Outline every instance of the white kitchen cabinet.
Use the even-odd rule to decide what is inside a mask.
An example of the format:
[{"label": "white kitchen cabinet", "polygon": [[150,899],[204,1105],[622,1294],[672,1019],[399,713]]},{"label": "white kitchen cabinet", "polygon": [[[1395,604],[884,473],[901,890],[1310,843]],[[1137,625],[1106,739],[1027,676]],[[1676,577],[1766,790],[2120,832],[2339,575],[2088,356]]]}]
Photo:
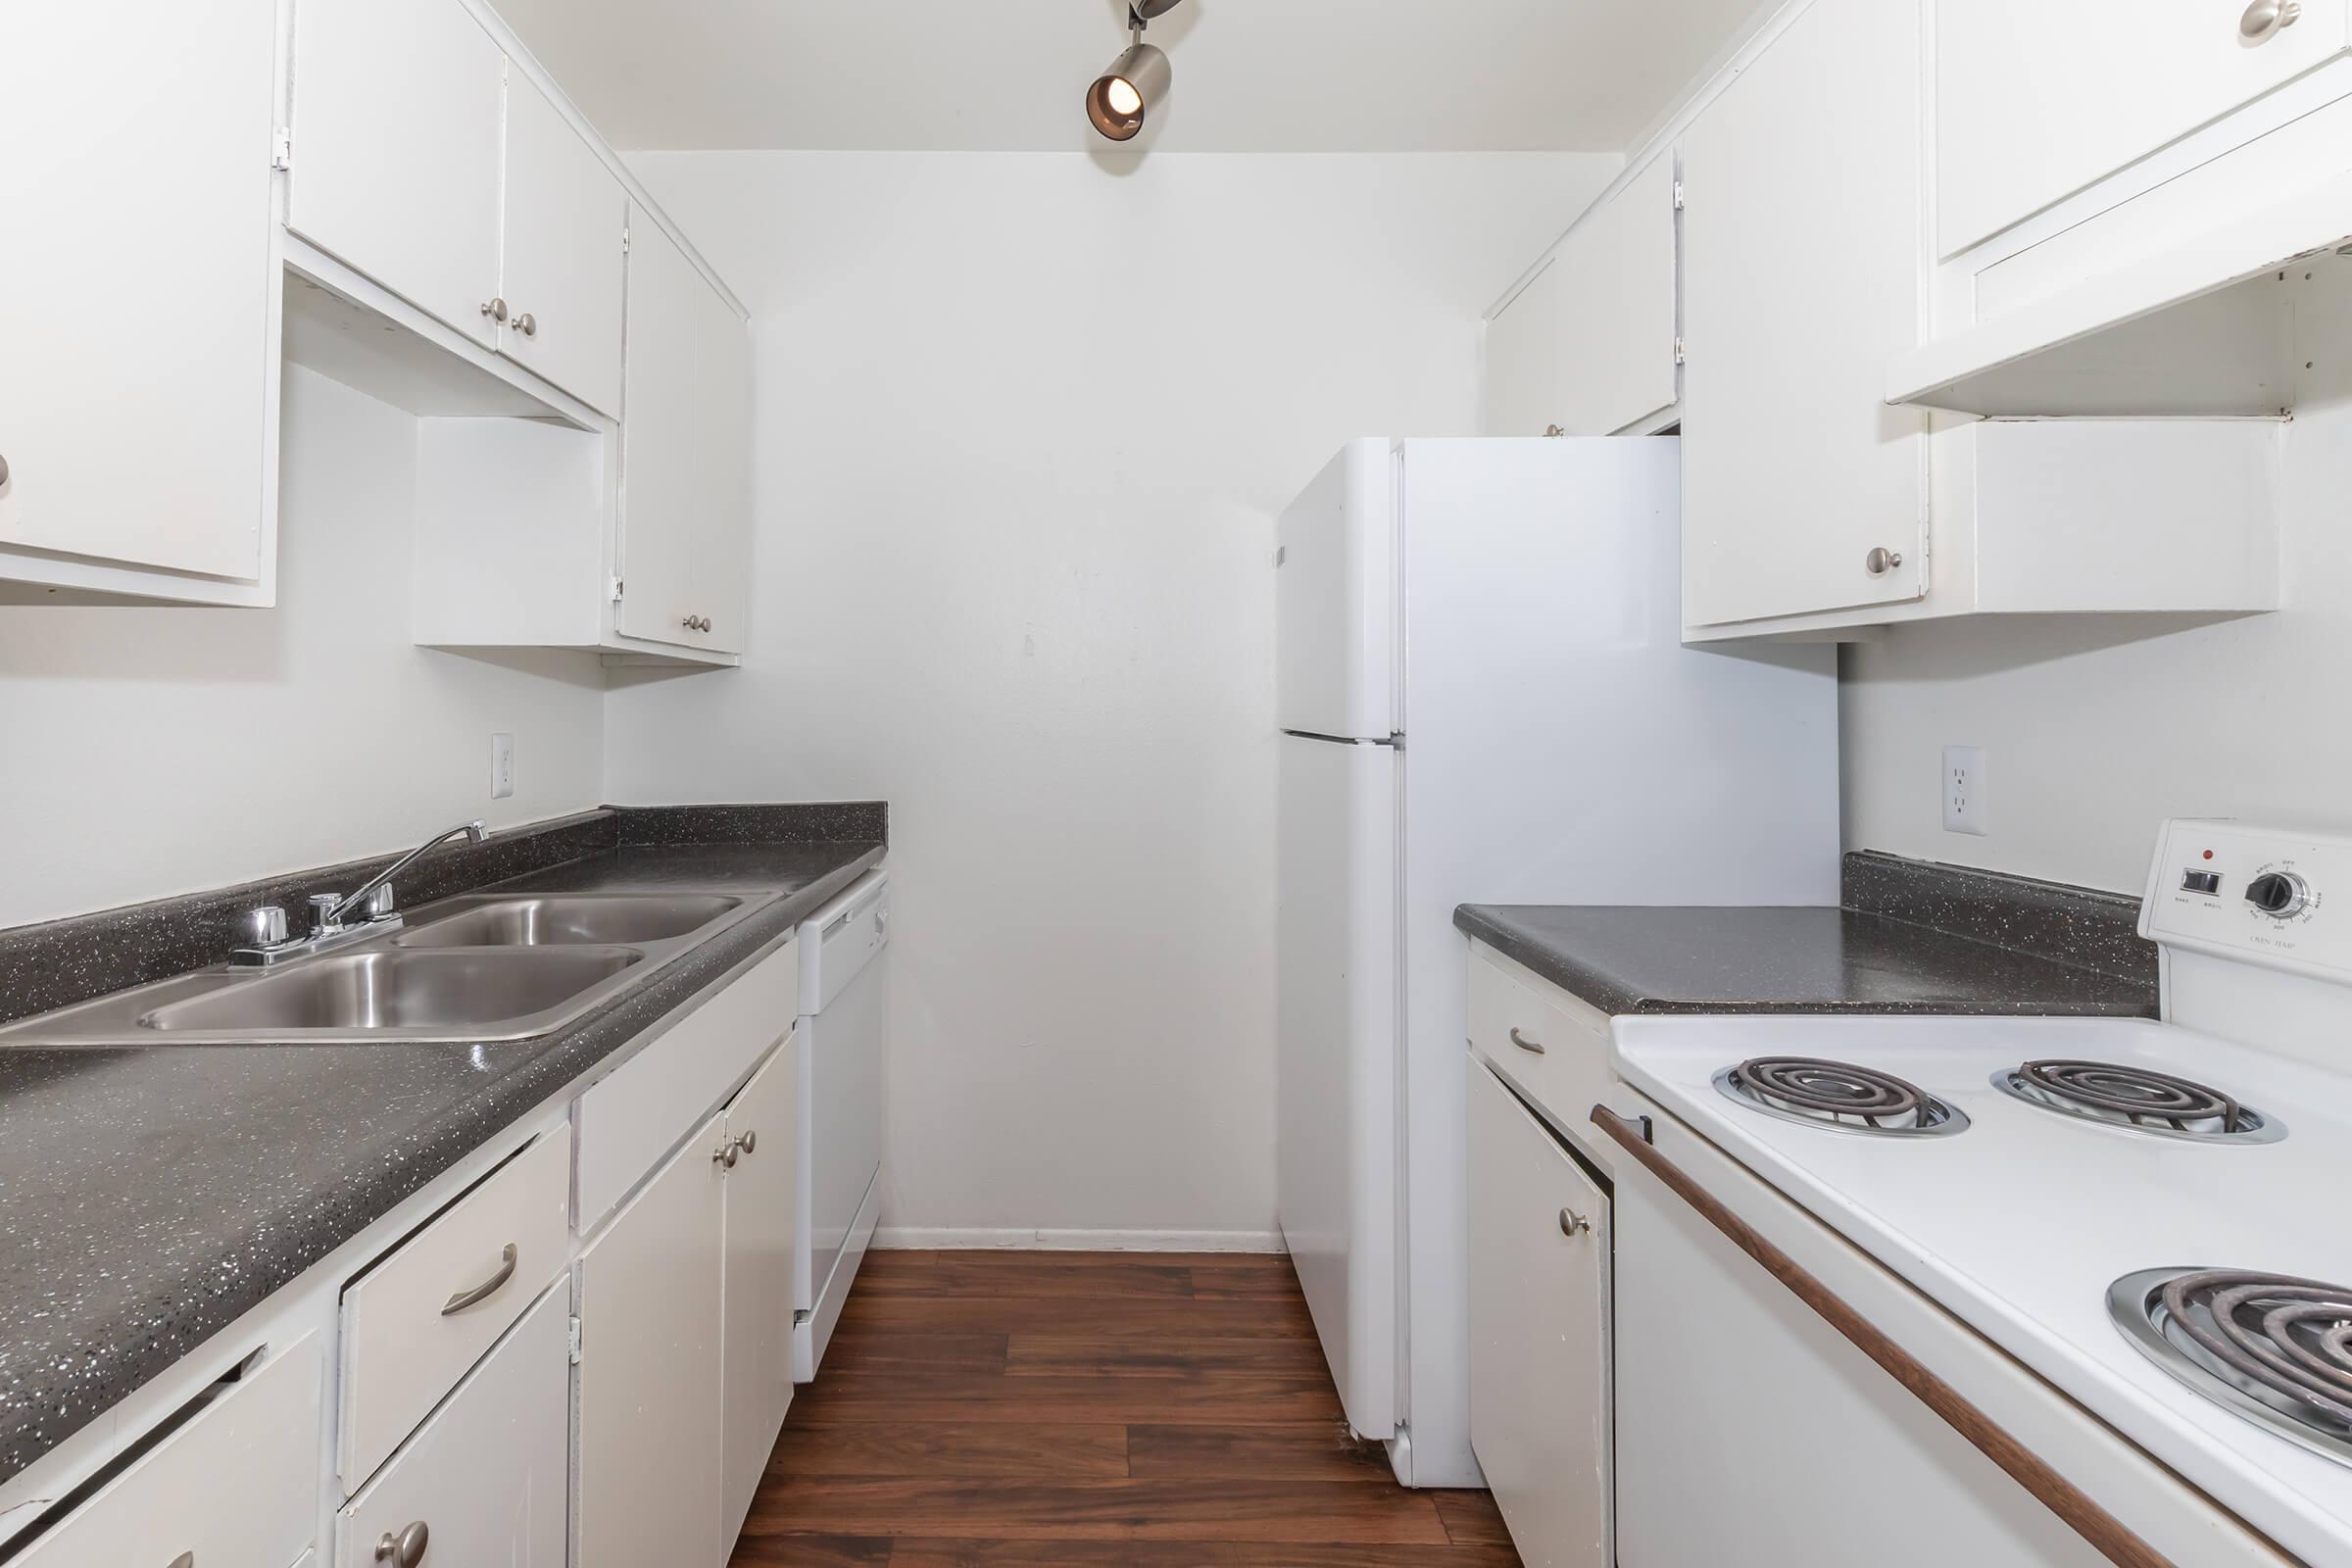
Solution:
[{"label": "white kitchen cabinet", "polygon": [[2334,57],[2346,48],[2352,13],[2343,0],[2304,0],[2296,20],[2256,44],[2242,38],[2240,0],[1969,0],[1936,6],[1937,212],[1940,254],[1949,255],[1978,242]]},{"label": "white kitchen cabinet", "polygon": [[581,1357],[577,1374],[577,1568],[640,1568],[655,1562],[712,1568],[721,1561],[723,1197],[723,1115],[709,1118],[577,1261],[576,1310],[581,1322]]},{"label": "white kitchen cabinet", "polygon": [[725,1176],[723,1391],[724,1455],[722,1541],[731,1544],[741,1530],[783,1423],[792,1396],[793,1273],[797,1221],[799,1040],[788,1039],[740,1092],[725,1114],[720,1141],[739,1154]]},{"label": "white kitchen cabinet", "polygon": [[1686,623],[1699,627],[1917,600],[1925,587],[1926,416],[1881,401],[1887,359],[1919,341],[1922,315],[1921,16],[1913,0],[1821,0],[1790,24],[1690,126],[1683,137],[1683,322],[1684,593]]},{"label": "white kitchen cabinet", "polygon": [[495,347],[500,270],[502,132],[506,55],[458,0],[300,0],[295,9],[291,161],[286,222],[291,230],[476,343]]},{"label": "white kitchen cabinet", "polygon": [[317,1338],[308,1338],[210,1391],[203,1406],[74,1512],[10,1560],[20,1568],[129,1568],[187,1561],[197,1568],[220,1564],[281,1568],[302,1558],[315,1543],[318,1500],[318,1439],[323,1358]]},{"label": "white kitchen cabinet", "polygon": [[1560,421],[1561,364],[1559,359],[1560,267],[1556,255],[1544,259],[1536,274],[1487,321],[1484,379],[1484,433],[1490,436],[1541,436]]},{"label": "white kitchen cabinet", "polygon": [[500,352],[608,416],[620,412],[625,236],[628,225],[628,198],[617,178],[539,88],[520,72],[510,69],[506,88],[503,247],[499,293],[509,312],[499,337]]},{"label": "white kitchen cabinet", "polygon": [[423,1540],[426,1563],[475,1564],[503,1568],[564,1568],[568,1526],[569,1292],[562,1287],[546,1293],[406,1446],[342,1510],[337,1521],[336,1561],[340,1568],[370,1568],[394,1558],[403,1540]]},{"label": "white kitchen cabinet", "polygon": [[626,339],[621,436],[620,633],[647,641],[737,653],[744,647],[750,543],[751,359],[748,325],[659,225],[640,213],[631,219],[626,296]]},{"label": "white kitchen cabinet", "polygon": [[1489,1068],[1468,1057],[1472,1446],[1522,1560],[1534,1568],[1604,1568],[1611,1562],[1609,1317],[1611,1222],[1608,1196]]},{"label": "white kitchen cabinet", "polygon": [[6,242],[0,249],[0,575],[35,587],[0,591],[0,599],[43,599],[76,589],[205,603],[267,605],[273,601],[281,308],[272,243],[270,152],[276,10],[273,0],[227,0],[206,5],[130,0],[119,5],[12,5],[0,53],[0,146],[7,150]]},{"label": "white kitchen cabinet", "polygon": [[1607,201],[1594,208],[1563,241],[1558,260],[1558,423],[1569,436],[1613,434],[1673,407],[1678,397],[1676,350],[1676,181],[1672,156],[1660,155]]}]

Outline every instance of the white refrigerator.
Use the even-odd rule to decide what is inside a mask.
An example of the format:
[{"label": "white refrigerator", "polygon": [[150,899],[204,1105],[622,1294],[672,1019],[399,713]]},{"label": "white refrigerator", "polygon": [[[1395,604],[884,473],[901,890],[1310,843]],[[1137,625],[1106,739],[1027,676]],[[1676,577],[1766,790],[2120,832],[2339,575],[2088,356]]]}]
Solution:
[{"label": "white refrigerator", "polygon": [[1278,1216],[1352,1428],[1386,1443],[1398,1479],[1415,1486],[1481,1486],[1469,1440],[1464,1072],[1467,944],[1451,922],[1457,904],[1825,905],[1837,903],[1839,852],[1835,650],[1819,644],[1690,649],[1680,643],[1679,439],[1363,440],[1349,443],[1282,517],[1278,553]]}]

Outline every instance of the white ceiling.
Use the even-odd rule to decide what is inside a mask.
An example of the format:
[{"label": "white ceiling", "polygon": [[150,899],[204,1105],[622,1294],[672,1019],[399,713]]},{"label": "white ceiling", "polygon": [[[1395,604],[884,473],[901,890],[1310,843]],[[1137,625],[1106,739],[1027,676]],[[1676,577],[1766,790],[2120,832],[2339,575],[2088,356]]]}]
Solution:
[{"label": "white ceiling", "polygon": [[[498,9],[606,136],[621,150],[733,148],[1067,151],[1100,143],[1084,123],[1082,91],[1124,44],[1125,0],[498,0]],[[1772,6],[1766,0],[1187,0],[1150,29],[1174,62],[1173,95],[1140,144],[1196,152],[1625,150],[1705,65]]]}]

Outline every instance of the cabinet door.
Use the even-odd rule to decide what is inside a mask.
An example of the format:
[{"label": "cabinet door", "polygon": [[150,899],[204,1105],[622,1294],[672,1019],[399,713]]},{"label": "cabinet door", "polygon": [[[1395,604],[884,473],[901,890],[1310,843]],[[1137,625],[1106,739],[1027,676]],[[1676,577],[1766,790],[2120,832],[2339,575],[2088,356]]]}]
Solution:
[{"label": "cabinet door", "polygon": [[511,311],[499,343],[502,353],[604,413],[617,415],[620,397],[624,270],[623,239],[628,220],[628,197],[615,176],[532,81],[515,71],[507,82],[506,172],[500,293]]},{"label": "cabinet door", "polygon": [[344,1509],[336,1525],[339,1568],[375,1568],[382,1541],[422,1525],[429,1563],[497,1565],[501,1568],[564,1568],[568,1521],[569,1291],[562,1284],[544,1295],[507,1338],[490,1352],[443,1406]]},{"label": "cabinet door", "polygon": [[1490,436],[1540,436],[1560,420],[1558,354],[1560,265],[1556,257],[1546,259],[1541,271],[1487,324],[1485,362],[1485,433]]},{"label": "cabinet door", "polygon": [[1924,267],[1920,161],[1920,15],[1914,0],[1819,0],[1702,114],[1684,140],[1683,331],[1684,583],[1687,623],[1711,625],[1917,599],[1924,587],[1925,426],[1921,411],[1887,407],[1882,390],[1888,357],[1919,342]]},{"label": "cabinet door", "polygon": [[292,145],[287,226],[391,291],[487,346],[495,341],[495,324],[481,310],[498,292],[503,78],[507,65],[502,51],[456,0],[298,0],[295,17]]},{"label": "cabinet door", "polygon": [[171,0],[130,0],[124,5],[11,5],[0,59],[0,146],[7,148],[5,241],[0,260],[0,542],[112,562],[250,580],[262,575],[263,511],[276,416],[278,283],[271,255],[270,138],[273,122],[274,0],[229,0],[198,7]]},{"label": "cabinet door", "polygon": [[1670,408],[1676,401],[1675,179],[1671,156],[1658,157],[1610,202],[1594,210],[1563,243],[1558,261],[1558,422],[1569,436],[1606,435]]},{"label": "cabinet door", "polygon": [[2239,0],[1970,0],[1936,6],[1939,239],[1942,253],[1951,254],[2097,180],[2323,62],[2345,47],[2348,11],[2338,0],[2306,0],[2296,21],[2256,45],[2241,41]]},{"label": "cabinet door", "polygon": [[699,1130],[583,1253],[578,1263],[581,1358],[577,1374],[578,1568],[641,1568],[652,1563],[712,1568],[721,1561],[721,1328],[723,1167],[711,1157],[720,1145],[721,1118],[713,1117]]},{"label": "cabinet door", "polygon": [[623,596],[617,611],[617,629],[631,637],[740,653],[743,645],[750,540],[750,344],[747,326],[658,224],[633,208],[627,271],[621,470]]},{"label": "cabinet door", "polygon": [[726,1113],[723,1139],[741,1153],[725,1179],[724,1392],[724,1463],[722,1544],[731,1544],[742,1527],[792,1398],[793,1271],[797,1222],[797,1145],[800,1043],[796,1036],[787,1040],[736,1098]]},{"label": "cabinet door", "polygon": [[1472,1446],[1523,1561],[1533,1568],[1605,1568],[1611,1560],[1608,1340],[1610,1200],[1492,1072],[1473,1058],[1469,1062]]}]

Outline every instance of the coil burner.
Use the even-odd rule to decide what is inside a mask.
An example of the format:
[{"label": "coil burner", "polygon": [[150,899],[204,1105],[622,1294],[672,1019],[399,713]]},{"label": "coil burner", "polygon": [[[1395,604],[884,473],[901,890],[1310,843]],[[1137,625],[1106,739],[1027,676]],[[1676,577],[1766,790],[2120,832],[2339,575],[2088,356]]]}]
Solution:
[{"label": "coil burner", "polygon": [[1894,1137],[1950,1135],[1966,1129],[1969,1119],[1958,1108],[1893,1075],[1847,1063],[1808,1057],[1758,1057],[1722,1070],[1712,1079],[1719,1091],[1732,1100],[1779,1118],[1840,1131]]},{"label": "coil burner", "polygon": [[2128,1131],[2199,1142],[2240,1144],[2273,1143],[2286,1136],[2283,1124],[2208,1086],[2187,1079],[2140,1068],[2082,1060],[2041,1060],[1994,1073],[1993,1087],[2037,1107]]},{"label": "coil burner", "polygon": [[2110,1316],[2138,1349],[2187,1387],[2315,1451],[2352,1465],[2352,1289],[2297,1277],[2234,1270],[2172,1269],[2143,1270],[2117,1281],[2109,1290]]}]

